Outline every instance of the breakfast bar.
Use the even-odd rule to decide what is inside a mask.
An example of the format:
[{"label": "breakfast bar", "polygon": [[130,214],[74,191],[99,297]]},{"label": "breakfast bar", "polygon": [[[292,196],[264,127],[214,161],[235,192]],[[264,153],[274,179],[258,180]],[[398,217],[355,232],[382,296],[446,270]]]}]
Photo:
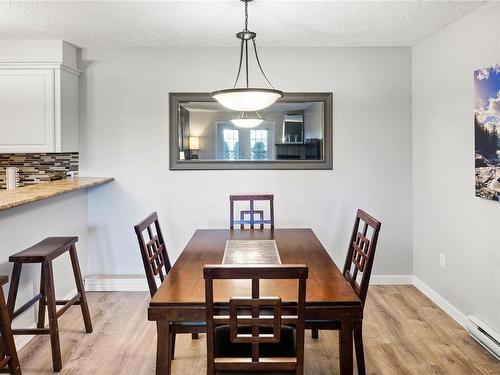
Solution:
[{"label": "breakfast bar", "polygon": [[114,181],[114,178],[108,177],[75,177],[65,179],[32,185],[11,190],[0,191],[0,211],[1,211],[39,201],[67,193],[87,189]]},{"label": "breakfast bar", "polygon": [[[83,276],[87,273],[88,263],[87,241],[88,235],[88,189],[94,189],[98,186],[112,182],[114,178],[104,177],[75,177],[55,181],[47,182],[21,187],[11,190],[0,190],[0,275],[12,275],[12,265],[9,261],[9,256],[29,247],[48,237],[55,236],[78,236],[76,246]],[[54,260],[55,292],[58,299],[65,299],[74,295],[76,290],[70,259],[67,255]],[[40,268],[28,266],[24,269],[18,290],[17,303],[18,307],[33,297],[38,291]],[[35,322],[34,306],[15,319],[12,328],[32,326]],[[31,338],[28,336],[16,336],[16,342],[18,349]]]}]

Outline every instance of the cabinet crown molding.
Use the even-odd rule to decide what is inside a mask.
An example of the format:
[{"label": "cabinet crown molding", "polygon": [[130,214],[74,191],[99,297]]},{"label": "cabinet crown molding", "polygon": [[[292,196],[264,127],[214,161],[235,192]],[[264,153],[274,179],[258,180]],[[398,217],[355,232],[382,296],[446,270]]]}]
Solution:
[{"label": "cabinet crown molding", "polygon": [[52,68],[63,69],[70,72],[76,72],[80,73],[78,69],[78,48],[72,44],[62,40],[30,40],[18,41],[0,40],[0,49],[2,52],[0,56],[0,64],[17,69],[37,69]]},{"label": "cabinet crown molding", "polygon": [[0,69],[4,70],[15,69],[60,69],[67,72],[78,76],[83,73],[80,69],[75,69],[64,64],[59,62],[0,62]]}]

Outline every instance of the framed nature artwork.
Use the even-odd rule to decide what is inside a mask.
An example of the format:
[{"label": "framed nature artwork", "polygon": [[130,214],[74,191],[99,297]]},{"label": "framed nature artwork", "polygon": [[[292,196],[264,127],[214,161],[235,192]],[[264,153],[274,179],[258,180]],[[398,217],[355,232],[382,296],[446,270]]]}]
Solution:
[{"label": "framed nature artwork", "polygon": [[479,197],[490,200],[500,201],[500,143],[499,139],[500,125],[500,64],[481,69],[474,72],[475,97],[474,125],[475,131],[475,194]]}]

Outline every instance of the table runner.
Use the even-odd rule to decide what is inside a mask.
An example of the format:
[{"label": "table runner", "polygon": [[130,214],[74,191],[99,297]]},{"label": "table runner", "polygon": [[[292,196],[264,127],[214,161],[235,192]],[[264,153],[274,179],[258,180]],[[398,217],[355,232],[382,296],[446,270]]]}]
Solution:
[{"label": "table runner", "polygon": [[225,264],[281,264],[281,261],[275,240],[227,240],[222,263]]}]

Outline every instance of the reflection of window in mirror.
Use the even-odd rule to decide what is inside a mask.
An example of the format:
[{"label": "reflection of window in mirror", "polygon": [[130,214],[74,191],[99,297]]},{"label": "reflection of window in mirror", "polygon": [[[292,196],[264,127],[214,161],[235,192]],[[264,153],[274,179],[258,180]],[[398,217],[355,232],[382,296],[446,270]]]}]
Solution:
[{"label": "reflection of window in mirror", "polygon": [[222,126],[222,131],[221,133],[222,137],[221,141],[222,145],[222,154],[221,159],[226,160],[235,160],[240,159],[239,144],[239,130],[227,127]]},{"label": "reflection of window in mirror", "polygon": [[218,145],[218,149],[217,158],[223,160],[272,160],[273,156],[272,150],[274,150],[272,133],[275,126],[273,122],[264,121],[262,124],[254,128],[239,128],[235,126],[230,122],[223,121],[217,123],[218,129],[218,137],[217,141]]},{"label": "reflection of window in mirror", "polygon": [[268,160],[267,148],[268,150],[268,129],[259,129],[255,130],[251,129],[250,132],[250,140],[251,160]]}]

